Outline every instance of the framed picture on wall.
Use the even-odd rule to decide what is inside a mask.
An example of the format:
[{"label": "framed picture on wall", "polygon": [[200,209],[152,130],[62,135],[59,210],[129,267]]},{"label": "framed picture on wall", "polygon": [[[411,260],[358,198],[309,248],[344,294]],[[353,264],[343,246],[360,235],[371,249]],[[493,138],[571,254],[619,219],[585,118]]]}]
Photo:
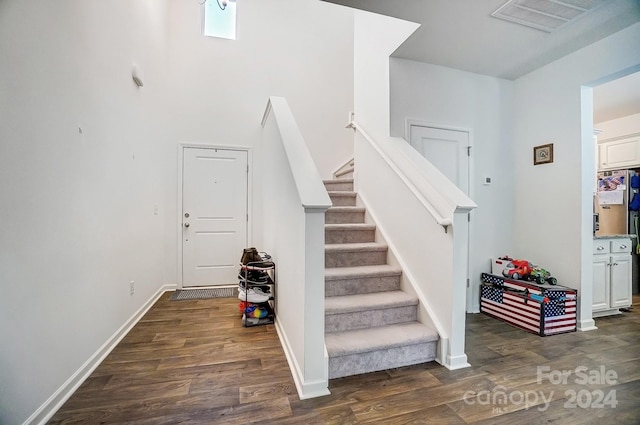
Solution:
[{"label": "framed picture on wall", "polygon": [[533,148],[534,165],[538,165],[543,164],[552,163],[554,159],[553,152],[553,144],[547,144],[543,145],[537,146]]}]

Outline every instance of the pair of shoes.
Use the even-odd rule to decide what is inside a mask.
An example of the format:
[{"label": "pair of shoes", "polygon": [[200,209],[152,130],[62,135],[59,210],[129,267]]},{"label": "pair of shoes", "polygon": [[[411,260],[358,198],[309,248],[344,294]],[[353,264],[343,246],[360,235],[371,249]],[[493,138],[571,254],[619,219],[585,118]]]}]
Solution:
[{"label": "pair of shoes", "polygon": [[245,248],[242,255],[241,260],[241,264],[245,265],[252,262],[261,262],[264,260],[260,256],[256,248],[255,247],[251,247],[249,248]]},{"label": "pair of shoes", "polygon": [[240,261],[243,266],[250,270],[261,270],[273,268],[275,266],[273,262],[266,260],[271,258],[268,254],[264,253],[265,258],[262,257],[255,247],[244,248]]},{"label": "pair of shoes", "polygon": [[265,283],[265,284],[269,282],[269,277],[266,271],[252,270],[245,270],[247,271],[240,270],[238,274],[238,279],[241,281],[246,281],[250,283],[257,283],[255,284]]},{"label": "pair of shoes", "polygon": [[[269,285],[264,285],[256,284],[258,285],[250,284],[250,288],[254,288],[265,294],[269,295],[270,293],[270,289]],[[239,284],[239,290],[245,290],[246,286],[244,281],[240,281]]]},{"label": "pair of shoes", "polygon": [[263,303],[269,301],[270,295],[263,292],[257,288],[249,288],[245,290],[244,288],[239,288],[238,299],[242,301],[247,301],[251,303]]}]

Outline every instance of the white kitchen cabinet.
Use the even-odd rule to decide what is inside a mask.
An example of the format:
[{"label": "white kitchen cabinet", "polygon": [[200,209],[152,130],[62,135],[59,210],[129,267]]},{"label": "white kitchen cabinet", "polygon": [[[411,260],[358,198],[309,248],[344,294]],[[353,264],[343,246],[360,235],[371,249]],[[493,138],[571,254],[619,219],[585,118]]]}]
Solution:
[{"label": "white kitchen cabinet", "polygon": [[593,303],[592,308],[594,318],[619,313],[619,309],[630,307],[632,302],[632,272],[631,239],[625,238],[613,238],[609,239],[595,239],[593,246]]},{"label": "white kitchen cabinet", "polygon": [[626,137],[615,140],[601,142],[598,146],[599,170],[608,170],[632,168],[640,166],[640,135],[636,135],[632,137]]}]

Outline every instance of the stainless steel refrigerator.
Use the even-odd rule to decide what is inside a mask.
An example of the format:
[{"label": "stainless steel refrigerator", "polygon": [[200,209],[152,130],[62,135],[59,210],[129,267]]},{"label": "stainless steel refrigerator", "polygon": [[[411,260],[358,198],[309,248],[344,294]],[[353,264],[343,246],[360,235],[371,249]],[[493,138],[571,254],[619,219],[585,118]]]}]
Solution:
[{"label": "stainless steel refrigerator", "polygon": [[630,211],[629,206],[638,190],[632,189],[630,185],[632,176],[637,173],[632,170],[614,170],[612,171],[604,171],[598,172],[598,190],[594,200],[594,210],[598,215],[598,229],[595,233],[596,236],[601,236],[631,234],[636,235],[635,220],[638,215],[638,211]]},{"label": "stainless steel refrigerator", "polygon": [[[631,187],[632,177],[638,174],[633,170],[614,170],[612,171],[602,171],[597,173],[598,183],[598,189],[594,201],[594,211],[596,215],[598,224],[594,234],[598,236],[623,235],[637,235],[636,228],[636,222],[640,218],[638,209],[630,209],[630,205],[638,203],[640,198],[633,202],[634,197],[640,197],[640,188]],[[636,249],[639,239],[632,239],[632,258],[633,269],[632,281],[633,293],[639,293],[640,265],[640,258]]]}]

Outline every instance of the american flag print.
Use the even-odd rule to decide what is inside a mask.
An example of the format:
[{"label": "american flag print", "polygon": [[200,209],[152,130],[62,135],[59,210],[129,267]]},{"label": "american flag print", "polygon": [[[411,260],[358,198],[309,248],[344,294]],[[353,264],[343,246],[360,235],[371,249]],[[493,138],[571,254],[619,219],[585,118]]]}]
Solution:
[{"label": "american flag print", "polygon": [[529,299],[525,293],[510,291],[508,286],[498,287],[482,283],[481,288],[480,308],[482,312],[523,329],[541,336],[573,331],[576,331],[576,297],[562,296],[545,302]]}]

